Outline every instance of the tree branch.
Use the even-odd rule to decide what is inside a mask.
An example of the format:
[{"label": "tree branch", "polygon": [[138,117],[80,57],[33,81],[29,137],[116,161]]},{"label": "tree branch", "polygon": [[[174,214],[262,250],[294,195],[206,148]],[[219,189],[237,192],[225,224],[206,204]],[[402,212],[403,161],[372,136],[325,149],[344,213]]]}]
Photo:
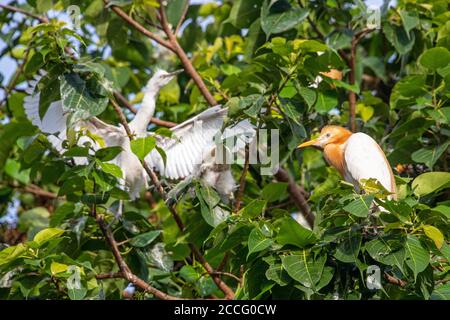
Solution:
[{"label": "tree branch", "polygon": [[109,6],[111,9],[113,11],[120,17],[130,25],[143,34],[149,38],[155,41],[161,45],[174,52],[175,52],[175,49],[171,43],[157,35],[151,32],[144,27],[132,18],[127,14],[119,7],[114,5],[110,5],[110,3],[108,0],[104,0],[105,7]]},{"label": "tree branch", "polygon": [[[213,279],[216,284],[224,293],[227,299],[234,299],[234,292],[226,283],[221,280],[219,275],[213,275],[214,270],[207,261],[195,245],[190,242],[188,245],[193,253]],[[167,199],[166,194],[157,176],[153,170],[149,168],[145,161],[140,161],[144,169],[149,176],[153,184],[164,201]],[[121,109],[115,101],[111,99],[111,102],[115,110],[119,117],[121,123],[128,135],[130,142],[133,138],[132,133],[125,118]],[[186,229],[174,206],[168,206],[168,208],[176,222],[179,229],[182,232]]]},{"label": "tree branch", "polygon": [[33,18],[41,22],[42,23],[48,23],[49,21],[49,19],[47,17],[34,14],[20,8],[15,7],[13,6],[0,4],[0,8],[3,8],[10,11],[20,13]]},{"label": "tree branch", "polygon": [[384,277],[389,283],[400,286],[401,287],[405,287],[407,284],[407,282],[403,280],[395,278],[395,277],[385,272],[384,275]]},{"label": "tree branch", "polygon": [[[350,68],[349,81],[350,85],[354,85],[356,80],[355,78],[356,66],[356,62],[357,46],[360,40],[367,34],[375,30],[376,29],[365,29],[353,35],[351,43],[351,48],[350,57],[347,62]],[[352,132],[356,132],[356,101],[357,99],[355,91],[349,90],[348,94],[349,108],[349,115],[350,113],[349,122],[349,127]]]},{"label": "tree branch", "polygon": [[296,183],[289,175],[288,172],[281,168],[280,168],[275,175],[276,179],[281,182],[288,182],[288,191],[292,200],[293,200],[296,205],[300,210],[302,214],[312,229],[314,226],[315,217],[313,214],[308,204],[300,187]]},{"label": "tree branch", "polygon": [[44,190],[39,187],[35,185],[32,184],[27,186],[19,190],[23,190],[25,192],[34,194],[41,197],[52,199],[57,199],[58,197],[59,196],[55,193]]},{"label": "tree branch", "polygon": [[122,272],[110,272],[112,273],[102,274],[98,274],[94,277],[99,280],[107,279],[120,278],[124,278],[124,274],[123,276]]},{"label": "tree branch", "polygon": [[160,22],[172,47],[179,58],[185,70],[190,76],[193,80],[206,100],[209,105],[212,106],[217,105],[217,102],[206,86],[202,79],[198,73],[193,66],[190,60],[187,56],[185,52],[181,47],[178,42],[168,23],[164,7],[166,3],[165,1],[159,0],[160,6],[159,10],[160,16]]},{"label": "tree branch", "polygon": [[[115,260],[119,268],[121,276],[128,281],[147,292],[152,294],[156,297],[163,300],[180,300],[180,298],[167,294],[155,288],[134,274],[129,267],[121,255],[121,254],[116,241],[111,231],[106,224],[102,216],[97,214],[95,204],[91,210],[91,214],[96,221],[102,232],[107,242],[110,247],[113,254]],[[109,274],[109,278],[112,278],[113,276],[117,277],[119,273]],[[105,275],[102,279],[108,278]]]},{"label": "tree branch", "polygon": [[188,11],[189,5],[189,0],[187,0],[183,9],[182,15],[181,15],[174,32],[175,36],[178,35],[179,31],[180,28],[182,24],[185,19],[186,15]]}]

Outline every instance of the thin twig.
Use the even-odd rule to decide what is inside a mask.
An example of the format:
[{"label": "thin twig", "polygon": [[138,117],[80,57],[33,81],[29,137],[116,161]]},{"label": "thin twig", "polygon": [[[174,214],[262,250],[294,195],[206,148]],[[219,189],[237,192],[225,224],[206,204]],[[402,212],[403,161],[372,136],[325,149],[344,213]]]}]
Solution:
[{"label": "thin twig", "polygon": [[[153,40],[170,50],[175,52],[175,50],[172,44],[166,40],[155,34],[149,31],[123,11],[120,7],[114,5],[110,5],[111,10],[113,11],[120,17],[130,25],[143,34],[149,38]],[[104,0],[105,7],[106,6],[107,6],[111,3],[107,0]]]},{"label": "thin twig", "polygon": [[10,11],[17,12],[33,18],[38,20],[42,23],[48,23],[49,21],[49,19],[47,17],[34,14],[20,8],[15,7],[13,6],[0,4],[0,7],[6,9]]},{"label": "thin twig", "polygon": [[58,197],[59,196],[55,193],[44,190],[39,187],[35,185],[31,184],[31,185],[26,186],[20,190],[22,190],[25,192],[34,194],[41,197],[52,199],[57,199]]},{"label": "thin twig", "polygon": [[[201,253],[195,245],[189,242],[189,246],[192,252],[200,262],[206,270],[212,277],[217,286],[223,291],[227,299],[234,299],[234,293],[232,289],[228,287],[228,285],[220,279],[220,276],[211,274],[214,272],[214,270],[209,264]],[[153,170],[144,162],[146,161],[140,161],[144,169],[149,176],[153,184],[160,195],[166,201],[166,194],[157,176]],[[121,123],[127,133],[130,140],[132,140],[133,136],[123,113],[121,109],[115,101],[111,100],[114,108],[119,117]],[[176,222],[179,229],[182,233],[185,229],[184,225],[174,206],[168,206],[168,208]]]},{"label": "thin twig", "polygon": [[102,216],[98,214],[97,215],[96,206],[94,205],[91,211],[91,214],[96,221],[102,232],[111,250],[115,260],[118,266],[123,278],[132,283],[136,286],[142,289],[147,292],[152,294],[156,297],[163,300],[180,300],[180,298],[167,294],[155,288],[134,274],[129,267],[121,255],[121,254],[116,241],[110,229],[105,222]]},{"label": "thin twig", "polygon": [[400,286],[401,287],[405,287],[407,284],[407,282],[403,280],[396,278],[393,276],[385,272],[384,275],[385,278],[389,283]]},{"label": "thin twig", "polygon": [[[356,62],[357,46],[360,40],[367,34],[375,30],[376,29],[365,29],[353,35],[351,43],[351,48],[350,57],[348,62],[348,66],[350,67],[349,77],[349,81],[350,85],[354,85],[356,81]],[[350,90],[348,91],[349,111],[350,115],[349,120],[349,127],[352,132],[356,132],[356,100],[357,100],[355,91]]]},{"label": "thin twig", "polygon": [[[324,34],[320,31],[316,25],[310,17],[308,13],[307,20],[308,22],[311,26],[318,36],[320,38],[324,38]],[[298,0],[298,4],[301,8],[305,8],[305,7],[301,2],[301,0]]]},{"label": "thin twig", "polygon": [[185,19],[186,15],[188,11],[189,5],[189,0],[187,0],[183,9],[183,11],[178,22],[176,27],[175,30],[174,34],[178,36],[179,30],[182,24]]},{"label": "thin twig", "polygon": [[280,168],[275,175],[276,179],[281,182],[288,182],[288,191],[292,200],[293,200],[296,205],[300,210],[302,214],[312,229],[314,227],[314,223],[315,217],[310,208],[307,202],[301,189],[296,183],[283,168]]},{"label": "thin twig", "polygon": [[185,52],[181,47],[178,42],[169,25],[164,8],[165,1],[159,0],[160,6],[159,10],[160,16],[160,22],[172,47],[179,58],[185,70],[190,76],[202,94],[205,98],[208,104],[211,106],[217,105],[217,102],[206,86],[199,74],[195,69],[192,64]]},{"label": "thin twig", "polygon": [[122,272],[110,272],[112,273],[102,274],[98,274],[94,277],[99,280],[108,279],[120,278],[124,278],[124,276]]}]

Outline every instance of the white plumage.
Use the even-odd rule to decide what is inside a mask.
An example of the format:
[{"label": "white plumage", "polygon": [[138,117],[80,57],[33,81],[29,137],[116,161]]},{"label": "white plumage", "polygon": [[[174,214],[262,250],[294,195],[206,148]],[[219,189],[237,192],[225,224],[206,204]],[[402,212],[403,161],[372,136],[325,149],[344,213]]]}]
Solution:
[{"label": "white plumage", "polygon": [[387,190],[392,193],[395,193],[393,182],[392,172],[384,154],[374,139],[366,134],[360,132],[351,135],[346,142],[344,155],[346,164],[345,168],[346,172],[344,178],[348,181],[354,184],[356,190],[359,191],[359,182],[363,179],[377,179],[383,186]]},{"label": "white plumage", "polygon": [[[145,93],[141,107],[129,125],[131,131],[138,137],[143,137],[147,135],[154,135],[157,140],[157,145],[165,151],[167,157],[165,165],[160,154],[155,149],[145,158],[146,162],[163,176],[169,179],[181,179],[192,175],[203,178],[206,184],[215,188],[222,195],[229,196],[235,185],[229,165],[218,165],[212,156],[215,152],[216,145],[214,139],[217,134],[222,138],[220,134],[228,109],[217,106],[208,109],[171,129],[174,134],[171,138],[160,136],[147,132],[147,128],[155,109],[156,99],[160,89],[170,81],[176,73],[168,73],[163,70],[157,70],[144,89]],[[131,200],[137,198],[143,187],[147,185],[147,176],[140,162],[131,150],[129,139],[124,128],[107,124],[95,117],[86,120],[77,122],[74,126],[74,131],[90,132],[104,140],[106,146],[120,146],[123,150],[116,158],[110,161],[122,169],[123,177],[121,184],[124,189],[129,192]],[[52,102],[43,118],[39,117],[39,108],[40,94],[36,89],[37,83],[46,75],[45,71],[40,71],[27,90],[30,95],[24,99],[25,112],[32,123],[48,135],[48,139],[59,153],[65,152],[62,143],[66,138],[67,130],[67,114],[63,113],[62,101]],[[226,129],[225,134],[236,136],[238,141],[230,152],[241,152],[247,138],[255,136],[255,128],[247,121],[242,121],[236,125]],[[101,149],[100,144],[85,134],[79,140],[77,144],[81,145],[88,140],[93,146],[94,150]],[[83,164],[87,162],[85,158],[77,158],[75,164]]]}]

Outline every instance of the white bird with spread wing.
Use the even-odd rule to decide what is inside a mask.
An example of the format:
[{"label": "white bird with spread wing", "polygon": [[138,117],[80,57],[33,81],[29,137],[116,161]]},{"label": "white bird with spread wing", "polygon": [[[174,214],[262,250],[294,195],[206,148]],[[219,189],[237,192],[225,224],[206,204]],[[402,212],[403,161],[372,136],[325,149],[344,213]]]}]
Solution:
[{"label": "white bird with spread wing", "polygon": [[[159,171],[161,175],[170,179],[180,179],[195,175],[202,178],[208,185],[213,187],[222,195],[229,196],[235,186],[235,182],[231,174],[229,165],[222,166],[216,164],[214,159],[215,147],[214,137],[221,130],[228,110],[219,106],[215,106],[184,122],[171,129],[172,137],[164,137],[156,135],[157,145],[165,151],[166,157],[166,163],[155,149],[144,160],[152,167]],[[128,192],[132,200],[136,199],[143,187],[147,185],[147,177],[145,171],[136,155],[131,151],[130,142],[126,132],[122,125],[114,126],[106,123],[96,117],[92,117],[86,120],[78,121],[74,126],[74,130],[84,132],[89,131],[92,136],[98,136],[103,139],[107,147],[120,146],[123,150],[116,158],[110,161],[120,167],[123,173],[122,187]],[[46,73],[41,71],[30,84],[30,88],[26,92],[30,94],[24,101],[24,106],[27,118],[43,132],[48,134],[48,139],[51,143],[61,154],[64,150],[62,143],[67,138],[67,114],[64,114],[61,101],[52,102],[43,117],[39,116],[40,93],[36,92],[37,84]],[[147,128],[155,111],[156,101],[160,89],[168,83],[180,71],[169,73],[163,70],[157,70],[144,89],[144,97],[140,108],[129,125],[131,132],[137,136],[142,137],[148,135]],[[240,142],[236,145],[242,149],[248,139],[255,135],[255,131],[252,125],[246,121],[242,121],[236,125],[226,130],[227,136],[236,136]],[[78,142],[79,146],[89,140],[95,150],[100,149],[99,143],[87,135],[83,135]],[[75,159],[77,164],[82,164],[85,159]]]}]

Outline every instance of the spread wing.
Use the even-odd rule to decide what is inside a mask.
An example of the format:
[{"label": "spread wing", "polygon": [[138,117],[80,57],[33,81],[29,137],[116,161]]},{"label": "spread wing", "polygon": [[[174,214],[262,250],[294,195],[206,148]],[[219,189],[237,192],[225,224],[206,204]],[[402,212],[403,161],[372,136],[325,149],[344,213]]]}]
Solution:
[{"label": "spread wing", "polygon": [[[24,109],[28,119],[44,133],[48,134],[47,138],[54,148],[61,153],[64,152],[62,142],[66,139],[67,129],[67,114],[64,114],[61,100],[55,101],[50,104],[44,116],[41,118],[39,114],[40,94],[38,90],[37,85],[42,78],[47,74],[45,70],[40,70],[38,74],[34,76],[34,79],[30,81],[29,86],[26,91],[29,95],[24,98]],[[94,116],[87,121],[84,121],[77,124],[75,130],[82,128],[88,129],[91,133],[102,138],[107,146],[121,145],[123,142],[123,129],[107,124]],[[81,137],[80,141],[80,145],[84,142],[89,140],[96,148],[100,148],[99,144],[87,137]]]},{"label": "spread wing", "polygon": [[216,106],[208,109],[196,116],[172,128],[173,134],[171,138],[157,136],[158,141],[157,145],[165,151],[167,159],[165,166],[161,155],[154,149],[145,159],[149,165],[155,168],[164,176],[170,179],[179,179],[189,176],[193,172],[196,165],[201,164],[205,152],[207,152],[214,146],[214,137],[221,129],[228,110],[220,106]]},{"label": "spread wing", "polygon": [[359,179],[367,179],[372,178],[376,179],[389,191],[395,194],[395,185],[392,170],[383,152],[377,143],[369,136],[363,133],[354,133],[347,141],[344,155],[346,166],[345,178],[356,186],[358,186]]}]

